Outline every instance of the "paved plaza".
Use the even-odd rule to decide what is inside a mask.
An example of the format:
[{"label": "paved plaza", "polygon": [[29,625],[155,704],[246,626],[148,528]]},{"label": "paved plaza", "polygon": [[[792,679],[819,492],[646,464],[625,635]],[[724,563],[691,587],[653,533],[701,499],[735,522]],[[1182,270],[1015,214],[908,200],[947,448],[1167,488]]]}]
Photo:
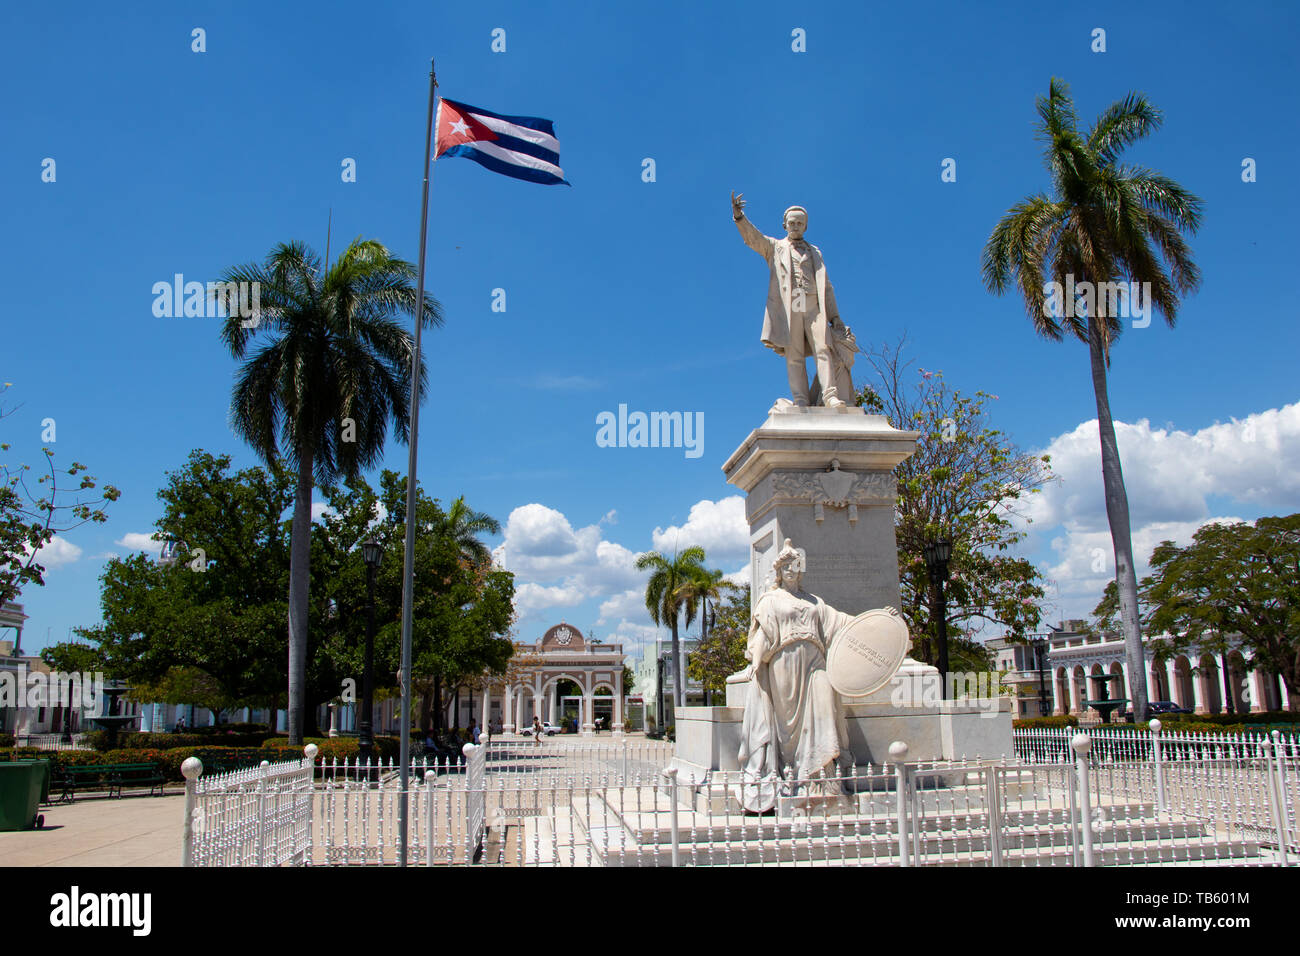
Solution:
[{"label": "paved plaza", "polygon": [[63,866],[180,866],[184,810],[184,793],[175,787],[169,795],[114,798],[85,798],[71,803],[42,806],[41,813],[46,817],[43,830],[0,832],[0,866],[46,867]]}]

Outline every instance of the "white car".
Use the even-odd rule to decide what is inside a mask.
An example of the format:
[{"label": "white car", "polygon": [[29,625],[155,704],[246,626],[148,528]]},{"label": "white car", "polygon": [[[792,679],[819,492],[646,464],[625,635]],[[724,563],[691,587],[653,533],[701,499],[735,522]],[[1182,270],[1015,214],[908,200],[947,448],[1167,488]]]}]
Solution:
[{"label": "white car", "polygon": [[[548,722],[542,722],[542,734],[549,736],[555,735],[562,732],[561,728]],[[532,736],[533,732],[533,725],[529,724],[520,733],[525,736]]]}]

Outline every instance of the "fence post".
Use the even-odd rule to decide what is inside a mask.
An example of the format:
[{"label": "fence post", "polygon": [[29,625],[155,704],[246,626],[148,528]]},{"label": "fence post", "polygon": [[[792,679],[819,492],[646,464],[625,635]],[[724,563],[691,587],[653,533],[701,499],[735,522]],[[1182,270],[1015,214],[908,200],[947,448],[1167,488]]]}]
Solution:
[{"label": "fence post", "polygon": [[197,780],[202,773],[203,768],[201,760],[196,757],[189,757],[182,763],[181,770],[186,781],[184,829],[182,859],[182,867],[193,867],[193,822],[196,802]]},{"label": "fence post", "polygon": [[1073,737],[1070,743],[1076,757],[1075,761],[1079,801],[1080,838],[1084,867],[1095,867],[1094,855],[1088,773],[1088,754],[1091,748],[1091,740],[1087,734],[1079,733]]},{"label": "fence post", "polygon": [[909,857],[907,815],[907,769],[905,761],[909,748],[907,744],[901,741],[894,741],[889,748],[889,757],[895,763],[896,778],[897,816],[900,866],[910,866]]},{"label": "fence post", "polygon": [[1280,784],[1275,761],[1277,754],[1276,737],[1264,737],[1263,745],[1266,761],[1265,771],[1268,794],[1277,835],[1280,866],[1288,866],[1287,834],[1288,824],[1285,799],[1286,795]]},{"label": "fence post", "polygon": [[1161,810],[1168,810],[1165,793],[1165,784],[1161,738],[1162,722],[1158,719],[1152,719],[1149,723],[1151,734],[1155,773],[1155,784],[1157,808]]},{"label": "fence post", "polygon": [[988,775],[987,799],[988,803],[988,818],[991,864],[996,867],[1001,867],[1003,862],[1002,820],[1001,809],[1001,789],[998,782],[999,778],[1000,768],[996,766],[990,766],[985,769]]},{"label": "fence post", "polygon": [[426,770],[424,777],[426,792],[426,867],[433,867],[433,860],[435,810],[434,805],[434,782],[436,778],[435,772],[431,770]]},{"label": "fence post", "polygon": [[265,866],[265,850],[267,822],[266,817],[266,775],[269,761],[263,760],[259,765],[260,774],[258,784],[258,812],[257,820],[258,834],[256,860],[255,865],[259,867]]},{"label": "fence post", "polygon": [[671,848],[671,867],[679,867],[679,827],[677,797],[677,768],[669,768],[663,771],[669,782],[669,795],[671,803],[670,816]]},{"label": "fence post", "polygon": [[307,806],[306,846],[304,849],[305,861],[309,866],[314,860],[314,815],[315,777],[315,762],[319,749],[315,744],[307,744],[304,748],[304,756],[306,764]]}]

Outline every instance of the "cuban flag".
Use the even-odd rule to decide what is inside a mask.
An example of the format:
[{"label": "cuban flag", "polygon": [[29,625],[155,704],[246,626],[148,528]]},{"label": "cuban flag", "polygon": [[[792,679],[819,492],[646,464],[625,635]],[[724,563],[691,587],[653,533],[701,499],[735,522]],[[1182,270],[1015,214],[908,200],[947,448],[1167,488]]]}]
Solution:
[{"label": "cuban flag", "polygon": [[559,163],[559,144],[550,120],[531,117],[507,116],[440,97],[438,106],[435,160],[444,155],[465,157],[492,171],[516,178],[547,185],[568,184]]}]

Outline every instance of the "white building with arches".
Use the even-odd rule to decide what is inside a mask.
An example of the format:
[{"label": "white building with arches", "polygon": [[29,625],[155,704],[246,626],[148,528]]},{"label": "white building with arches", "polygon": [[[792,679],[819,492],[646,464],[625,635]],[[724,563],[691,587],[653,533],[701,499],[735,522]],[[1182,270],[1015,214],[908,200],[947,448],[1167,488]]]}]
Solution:
[{"label": "white building with arches", "polygon": [[[498,727],[506,734],[517,733],[531,726],[534,717],[559,726],[571,712],[581,734],[587,736],[607,727],[620,737],[623,732],[623,685],[624,655],[621,644],[591,642],[574,626],[562,622],[547,630],[540,640],[532,644],[515,643],[515,656],[505,680],[481,694],[481,714],[476,716],[481,726]],[[564,687],[576,685],[577,693],[563,694]]]},{"label": "white building with arches", "polygon": [[[1197,714],[1250,713],[1285,710],[1288,705],[1288,692],[1277,674],[1255,667],[1247,649],[1233,647],[1225,653],[1184,650],[1159,663],[1154,659],[1159,637],[1144,637],[1144,655],[1149,700],[1170,701]],[[1090,633],[1084,630],[1084,621],[1070,620],[1043,636],[1048,640],[1046,676],[1052,714],[1097,716],[1086,702],[1102,698],[1101,683],[1107,682],[1105,697],[1133,699],[1123,639],[1117,632]],[[1000,669],[1012,671],[1006,682],[1021,685],[1021,696],[1016,700],[1018,718],[1038,716],[1039,675],[1033,646],[999,640],[988,642]]]}]

